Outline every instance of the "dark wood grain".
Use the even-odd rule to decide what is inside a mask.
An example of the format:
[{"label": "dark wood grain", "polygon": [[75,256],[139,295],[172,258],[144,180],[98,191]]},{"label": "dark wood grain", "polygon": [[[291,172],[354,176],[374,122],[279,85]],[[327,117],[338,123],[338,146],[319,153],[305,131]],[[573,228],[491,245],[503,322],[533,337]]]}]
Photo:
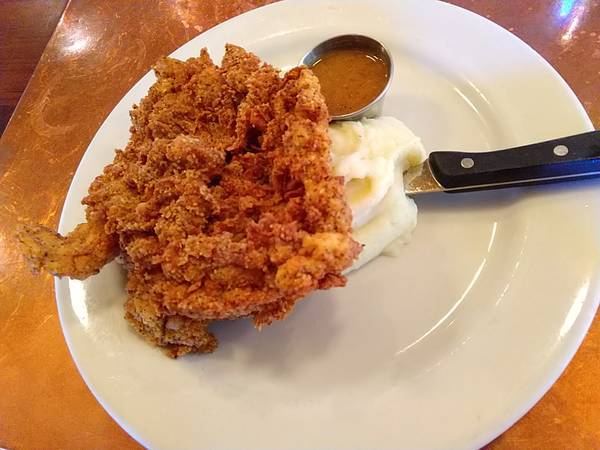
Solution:
[{"label": "dark wood grain", "polygon": [[67,0],[0,0],[0,136],[4,130],[33,72],[42,53],[56,26],[67,3]]}]

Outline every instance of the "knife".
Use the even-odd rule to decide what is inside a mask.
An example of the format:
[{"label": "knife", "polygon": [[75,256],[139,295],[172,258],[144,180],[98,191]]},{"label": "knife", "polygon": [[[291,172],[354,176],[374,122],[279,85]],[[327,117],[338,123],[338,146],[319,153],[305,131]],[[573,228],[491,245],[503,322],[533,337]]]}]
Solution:
[{"label": "knife", "polygon": [[431,153],[424,163],[409,170],[405,176],[405,192],[410,195],[434,192],[446,192],[450,193],[524,186],[588,178],[600,176],[600,130],[508,149],[486,152],[435,151]]}]

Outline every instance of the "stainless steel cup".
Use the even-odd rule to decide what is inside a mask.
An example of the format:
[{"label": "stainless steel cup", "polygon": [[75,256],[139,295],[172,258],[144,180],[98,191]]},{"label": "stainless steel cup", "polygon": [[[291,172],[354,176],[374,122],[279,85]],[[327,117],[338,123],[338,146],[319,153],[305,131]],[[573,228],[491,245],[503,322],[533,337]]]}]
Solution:
[{"label": "stainless steel cup", "polygon": [[358,49],[363,50],[381,59],[387,67],[388,75],[388,80],[385,86],[376,98],[375,98],[368,104],[356,111],[341,115],[332,116],[332,120],[358,120],[364,118],[371,118],[381,115],[385,96],[392,82],[394,70],[391,56],[383,44],[375,39],[361,35],[350,34],[346,35],[342,35],[331,38],[319,44],[306,54],[299,63],[310,68],[316,63],[326,54],[336,50]]}]

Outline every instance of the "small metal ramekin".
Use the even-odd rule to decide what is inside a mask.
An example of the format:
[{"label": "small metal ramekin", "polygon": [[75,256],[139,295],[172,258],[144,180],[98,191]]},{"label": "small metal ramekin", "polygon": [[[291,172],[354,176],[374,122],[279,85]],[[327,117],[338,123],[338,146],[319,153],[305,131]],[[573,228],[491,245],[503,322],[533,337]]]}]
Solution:
[{"label": "small metal ramekin", "polygon": [[385,96],[391,86],[394,70],[392,57],[382,43],[372,38],[361,35],[350,34],[348,35],[342,35],[331,38],[319,44],[307,53],[300,62],[301,65],[305,65],[310,68],[326,54],[335,50],[346,49],[361,49],[381,59],[387,67],[388,73],[388,80],[385,86],[376,98],[359,110],[345,114],[332,116],[332,120],[358,120],[364,118],[371,118],[381,115]]}]

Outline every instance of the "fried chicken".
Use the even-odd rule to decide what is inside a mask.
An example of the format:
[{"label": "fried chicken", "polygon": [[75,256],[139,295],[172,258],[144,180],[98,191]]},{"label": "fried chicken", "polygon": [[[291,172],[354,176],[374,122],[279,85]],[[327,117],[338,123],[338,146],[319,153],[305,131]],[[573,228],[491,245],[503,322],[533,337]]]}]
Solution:
[{"label": "fried chicken", "polygon": [[100,268],[113,259],[119,252],[118,242],[115,236],[104,233],[104,223],[95,220],[91,220],[85,223],[80,224],[66,237],[61,236],[49,229],[39,225],[25,226],[20,230],[19,235],[22,250],[29,260],[34,272],[43,269],[53,274],[58,275],[68,274],[71,278],[82,279],[98,272]]},{"label": "fried chicken", "polygon": [[93,274],[120,251],[128,270],[126,318],[141,335],[174,357],[190,352],[211,352],[218,344],[208,328],[211,321],[251,316],[258,327],[286,317],[298,300],[315,290],[345,285],[341,272],[349,267],[362,248],[351,238],[351,212],[344,199],[343,180],[332,173],[327,129],[329,117],[317,80],[307,68],[296,68],[283,75],[240,47],[228,45],[220,68],[214,64],[205,49],[200,56],[183,62],[166,58],[155,64],[157,80],[145,98],[133,110],[130,142],[91,184],[88,195],[84,200],[88,221],[63,238],[41,227],[25,227],[19,234],[23,250],[35,269],[46,269],[57,275],[81,278]]}]

